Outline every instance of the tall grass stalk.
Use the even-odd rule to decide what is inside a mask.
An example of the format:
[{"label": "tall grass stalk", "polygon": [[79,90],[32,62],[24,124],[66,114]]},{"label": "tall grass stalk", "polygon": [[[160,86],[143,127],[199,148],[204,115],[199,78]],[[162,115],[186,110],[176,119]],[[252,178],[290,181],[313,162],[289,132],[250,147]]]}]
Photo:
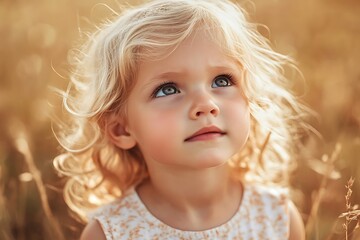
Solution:
[{"label": "tall grass stalk", "polygon": [[331,174],[335,170],[335,166],[334,164],[338,157],[341,150],[341,145],[338,143],[336,146],[329,159],[328,155],[323,155],[322,161],[323,160],[326,164],[326,168],[321,181],[319,189],[316,194],[314,198],[313,203],[305,229],[306,233],[307,236],[311,236],[311,234],[315,227],[320,204],[324,195],[326,191],[326,187]]},{"label": "tall grass stalk", "polygon": [[34,162],[33,156],[30,149],[29,143],[29,139],[23,124],[19,122],[16,122],[16,127],[14,122],[13,124],[11,134],[16,148],[24,157],[25,162],[34,180],[40,196],[41,205],[49,224],[56,239],[61,240],[66,240],[63,234],[60,226],[58,222],[54,216],[50,208],[45,186],[41,177],[41,173],[36,166]]},{"label": "tall grass stalk", "polygon": [[6,206],[6,199],[4,195],[4,187],[3,170],[1,164],[0,167],[0,227],[0,239],[9,240],[14,240],[14,238],[11,233],[10,228],[11,230],[10,223],[8,213]]}]

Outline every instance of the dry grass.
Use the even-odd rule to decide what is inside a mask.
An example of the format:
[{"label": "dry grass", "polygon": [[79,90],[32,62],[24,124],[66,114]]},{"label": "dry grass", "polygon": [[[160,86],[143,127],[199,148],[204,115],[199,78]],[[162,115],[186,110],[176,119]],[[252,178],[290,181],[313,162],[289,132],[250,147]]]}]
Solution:
[{"label": "dry grass", "polygon": [[[32,1],[18,0],[2,0],[0,4],[0,30],[1,34],[0,55],[0,233],[0,239],[77,239],[82,225],[71,217],[62,198],[63,180],[56,175],[52,165],[52,159],[58,151],[56,142],[52,135],[49,119],[52,109],[47,102],[57,105],[61,102],[48,91],[48,86],[64,87],[67,81],[63,76],[67,76],[66,54],[79,35],[78,28],[89,29],[91,25],[82,17],[87,17],[95,23],[112,13],[95,0],[59,1],[36,0]],[[304,101],[319,114],[319,120],[313,119],[311,123],[323,136],[323,140],[304,139],[303,158],[299,160],[299,166],[292,179],[292,183],[296,192],[294,200],[302,211],[307,227],[307,239],[360,239],[359,233],[360,171],[359,159],[360,151],[360,73],[358,65],[360,61],[360,20],[360,2],[356,0],[337,1],[333,0],[253,0],[254,5],[248,2],[245,4],[255,20],[268,26],[271,34],[260,28],[271,40],[278,51],[292,55],[297,59],[306,79],[306,84],[294,83],[294,87]],[[116,9],[118,4],[111,0],[101,1]],[[332,153],[328,158],[324,153]],[[336,144],[342,145],[340,150]]]},{"label": "dry grass", "polygon": [[347,192],[345,196],[346,208],[346,212],[341,214],[339,218],[345,218],[345,222],[343,226],[345,230],[345,239],[348,240],[352,233],[350,229],[350,224],[354,221],[356,221],[356,224],[352,231],[357,231],[360,227],[360,213],[359,206],[358,204],[354,205],[352,205],[350,200],[352,193],[352,188],[354,183],[354,179],[350,178],[348,182],[345,186],[347,190]]}]

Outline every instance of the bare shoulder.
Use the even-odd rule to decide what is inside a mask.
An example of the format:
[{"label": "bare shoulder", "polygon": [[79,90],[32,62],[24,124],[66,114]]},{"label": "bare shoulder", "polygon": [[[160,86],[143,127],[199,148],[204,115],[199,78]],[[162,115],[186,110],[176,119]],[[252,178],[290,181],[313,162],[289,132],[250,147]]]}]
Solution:
[{"label": "bare shoulder", "polygon": [[289,205],[290,225],[290,234],[289,239],[292,240],[305,240],[305,233],[304,224],[300,214],[298,210],[292,201],[289,201]]},{"label": "bare shoulder", "polygon": [[80,240],[106,240],[106,238],[100,225],[98,221],[94,220],[93,220],[86,225],[81,235]]}]

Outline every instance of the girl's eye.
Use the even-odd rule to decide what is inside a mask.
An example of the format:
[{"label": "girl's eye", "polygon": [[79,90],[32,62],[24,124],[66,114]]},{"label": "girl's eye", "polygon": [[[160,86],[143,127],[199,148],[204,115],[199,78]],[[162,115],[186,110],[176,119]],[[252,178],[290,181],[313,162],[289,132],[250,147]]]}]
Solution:
[{"label": "girl's eye", "polygon": [[219,75],[221,76],[217,76],[214,80],[211,87],[213,88],[224,87],[231,86],[233,85],[232,78],[230,75]]},{"label": "girl's eye", "polygon": [[180,93],[180,92],[177,87],[176,87],[174,83],[167,83],[160,86],[154,91],[153,96],[154,98],[167,96],[170,95],[178,93]]}]

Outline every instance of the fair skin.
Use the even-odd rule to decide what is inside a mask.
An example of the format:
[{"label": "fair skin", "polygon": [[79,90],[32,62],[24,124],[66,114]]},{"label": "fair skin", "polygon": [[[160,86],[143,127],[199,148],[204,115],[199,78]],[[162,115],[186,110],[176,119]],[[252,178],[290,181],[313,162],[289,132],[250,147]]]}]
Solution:
[{"label": "fair skin", "polygon": [[[241,67],[234,61],[226,56],[218,46],[210,40],[206,33],[200,31],[180,44],[176,50],[164,59],[140,63],[136,83],[129,97],[127,105],[128,112],[126,121],[118,121],[110,135],[117,146],[126,149],[136,146],[141,150],[149,171],[149,179],[140,184],[136,189],[143,203],[154,216],[170,226],[181,230],[200,231],[216,227],[228,221],[238,210],[243,195],[241,183],[231,178],[231,170],[226,162],[243,147],[248,137],[250,126],[249,108],[240,86],[242,75]],[[290,203],[291,239],[303,239],[303,226],[296,208]],[[83,232],[81,239],[106,239],[98,222],[94,221],[88,224]]]}]

